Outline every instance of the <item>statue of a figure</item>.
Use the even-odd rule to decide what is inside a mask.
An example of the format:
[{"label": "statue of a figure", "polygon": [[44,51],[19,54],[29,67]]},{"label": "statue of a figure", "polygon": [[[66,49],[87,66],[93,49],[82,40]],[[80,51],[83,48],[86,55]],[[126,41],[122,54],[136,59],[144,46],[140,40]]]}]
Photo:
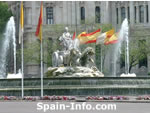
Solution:
[{"label": "statue of a figure", "polygon": [[94,51],[93,49],[89,47],[84,50],[83,53],[80,52],[79,47],[80,42],[79,41],[77,38],[73,40],[72,41],[72,36],[70,34],[68,30],[68,27],[65,27],[65,31],[59,39],[61,43],[62,47],[63,46],[61,51],[58,50],[53,53],[52,60],[53,67],[64,66],[83,66],[87,67],[90,62],[94,62],[93,61],[91,57],[92,56],[94,55]]},{"label": "statue of a figure", "polygon": [[68,27],[65,27],[65,31],[61,37],[58,39],[60,40],[63,47],[63,50],[68,51],[66,50],[71,50],[73,47],[73,40],[71,39],[72,37],[68,30]]},{"label": "statue of a figure", "polygon": [[70,33],[69,32],[68,27],[65,27],[65,32],[61,35],[63,36],[60,36],[59,40],[62,46],[62,51],[57,51],[53,53],[52,62],[53,62],[53,66],[57,66],[55,67],[62,65],[67,66],[71,63],[68,62],[70,58],[69,59],[71,52],[70,52],[74,47],[74,40],[73,42],[72,37]]},{"label": "statue of a figure", "polygon": [[58,51],[60,50],[55,51],[52,56],[52,63],[53,67],[48,69],[47,76],[54,77],[103,77],[104,75],[100,72],[99,71],[96,67],[94,61],[94,55],[95,53],[93,48],[91,47],[86,47],[81,53],[80,46],[80,42],[78,38],[72,39],[72,37],[68,31],[68,27],[65,27],[65,32],[60,36],[59,41],[60,41],[62,50]]}]

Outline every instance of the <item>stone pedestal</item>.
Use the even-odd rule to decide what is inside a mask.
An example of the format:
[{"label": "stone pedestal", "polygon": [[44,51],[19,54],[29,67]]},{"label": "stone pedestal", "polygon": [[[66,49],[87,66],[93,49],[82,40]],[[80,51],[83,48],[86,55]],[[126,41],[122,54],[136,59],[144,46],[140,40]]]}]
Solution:
[{"label": "stone pedestal", "polygon": [[104,77],[104,75],[99,71],[95,68],[93,67],[94,68],[82,67],[49,67],[47,73],[46,71],[46,76],[49,77]]}]

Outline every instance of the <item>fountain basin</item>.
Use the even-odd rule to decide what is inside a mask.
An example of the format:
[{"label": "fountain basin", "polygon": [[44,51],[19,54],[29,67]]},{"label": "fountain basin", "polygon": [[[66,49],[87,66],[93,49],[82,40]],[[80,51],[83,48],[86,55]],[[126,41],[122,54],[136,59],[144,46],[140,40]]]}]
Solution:
[{"label": "fountain basin", "polygon": [[127,74],[124,74],[124,73],[119,76],[121,77],[136,77],[136,74],[135,73],[129,74],[131,73]]},{"label": "fountain basin", "polygon": [[20,73],[16,73],[18,74],[9,74],[7,75],[7,79],[11,79],[16,78],[14,79],[18,78],[22,78],[22,74]]},{"label": "fountain basin", "polygon": [[[145,95],[150,95],[150,77],[135,77],[137,78],[129,77],[70,77],[72,78],[66,77],[68,78],[44,78],[44,95],[70,95],[77,96],[102,95],[126,95],[130,96]],[[21,79],[0,79],[0,95],[13,96],[21,96]],[[40,87],[41,81],[40,83],[40,78],[27,78],[25,79],[24,80],[24,92],[25,96],[40,96]]]}]

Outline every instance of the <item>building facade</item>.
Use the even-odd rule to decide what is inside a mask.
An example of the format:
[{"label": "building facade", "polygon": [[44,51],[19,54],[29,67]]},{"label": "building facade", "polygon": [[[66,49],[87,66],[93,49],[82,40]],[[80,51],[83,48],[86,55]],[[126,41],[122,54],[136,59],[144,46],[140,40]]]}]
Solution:
[{"label": "building facade", "polygon": [[[77,31],[81,28],[80,26],[88,23],[89,24],[112,24],[116,31],[119,31],[122,21],[126,18],[128,19],[130,32],[129,33],[129,39],[137,39],[136,43],[140,41],[139,40],[143,41],[145,43],[149,43],[150,41],[150,6],[150,2],[148,1],[93,1],[47,1],[43,2],[43,9],[44,7],[43,14],[43,27],[44,31],[43,38],[48,37],[53,39],[54,41],[57,36],[52,32],[55,32],[54,27],[55,26],[69,26],[70,31]],[[40,11],[40,6],[41,2],[37,1],[25,1],[24,4],[24,19],[25,23],[24,27],[24,41],[25,45],[32,42],[38,40],[35,36],[36,27],[38,22],[38,19]],[[136,65],[131,69],[131,72],[135,72],[136,74],[143,75],[147,75],[150,71],[150,56],[146,54],[145,58]],[[40,73],[40,67],[41,66],[36,63],[29,63],[25,64],[25,74],[27,77],[31,77],[34,75],[39,75]],[[20,2],[8,2],[10,8],[15,16],[16,22],[16,29],[19,29],[19,20],[20,6]],[[107,67],[106,71],[107,71],[111,74],[112,69],[112,65],[109,64],[113,61],[108,57],[112,54],[108,54],[106,58],[105,65],[105,67]],[[119,69],[117,73],[121,73],[124,72],[124,68],[121,67],[119,61],[118,66]],[[45,66],[45,71],[47,68],[47,66]],[[87,27],[89,26],[85,26],[85,30]],[[63,31],[59,34],[56,35],[58,35],[60,35]],[[137,47],[139,46],[138,44]]]}]

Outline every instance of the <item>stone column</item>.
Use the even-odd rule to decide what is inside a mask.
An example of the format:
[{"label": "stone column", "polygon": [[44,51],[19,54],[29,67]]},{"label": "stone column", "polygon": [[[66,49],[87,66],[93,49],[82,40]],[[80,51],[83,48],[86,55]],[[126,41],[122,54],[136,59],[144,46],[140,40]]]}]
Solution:
[{"label": "stone column", "polygon": [[121,7],[118,7],[118,22],[120,26],[121,23]]},{"label": "stone column", "polygon": [[127,20],[128,18],[128,7],[129,6],[125,5],[125,13]]},{"label": "stone column", "polygon": [[109,22],[109,16],[110,12],[109,14],[109,8],[110,6],[108,1],[106,2],[101,2],[101,23],[103,23],[108,24]]},{"label": "stone column", "polygon": [[104,15],[105,17],[104,12],[104,2],[101,2],[100,9],[101,7],[101,23],[104,23]]},{"label": "stone column", "polygon": [[150,24],[150,1],[148,1],[148,19],[149,19],[148,23]]},{"label": "stone column", "polygon": [[75,23],[74,18],[75,18],[74,14],[75,16],[75,4],[74,6],[75,1],[72,1],[71,6],[72,9],[71,14],[71,24],[74,25]]},{"label": "stone column", "polygon": [[114,28],[117,28],[117,20],[116,7],[117,9],[115,2],[112,2],[112,15],[113,13],[112,18],[112,25],[116,27]]},{"label": "stone column", "polygon": [[106,13],[105,11],[105,23],[108,23],[106,24],[110,23],[110,14],[111,10],[110,9],[110,5],[109,1],[106,1],[105,5],[106,3],[105,7],[106,5],[105,9]]},{"label": "stone column", "polygon": [[73,15],[73,19],[72,17],[73,21],[74,25],[75,25],[75,29],[76,29],[77,19],[77,6],[76,8],[77,4],[76,1],[73,1],[73,13],[74,11]]},{"label": "stone column", "polygon": [[80,8],[79,1],[76,1],[76,12],[77,24],[78,26],[80,23]]},{"label": "stone column", "polygon": [[95,23],[95,2],[93,1],[89,2],[85,2],[85,7],[86,5],[85,10],[85,19],[87,19],[89,23]]},{"label": "stone column", "polygon": [[35,25],[35,20],[34,22],[35,17],[35,13],[36,15],[35,10],[35,2],[33,2],[35,1],[31,2],[32,10],[31,8],[32,14],[32,25]]},{"label": "stone column", "polygon": [[136,23],[139,23],[139,7],[137,3],[136,8]]},{"label": "stone column", "polygon": [[144,5],[144,23],[146,23],[147,15],[146,16],[147,11],[146,8],[146,4],[144,3],[143,7]]},{"label": "stone column", "polygon": [[131,4],[129,4],[130,8],[130,24],[131,26],[134,25],[135,20],[134,7],[133,1],[128,2]]},{"label": "stone column", "polygon": [[67,1],[67,5],[68,9],[67,8],[68,14],[68,25],[72,25],[72,1]]},{"label": "stone column", "polygon": [[43,24],[46,25],[46,7],[43,6],[43,21],[44,19]]},{"label": "stone column", "polygon": [[63,1],[63,24],[67,24],[68,17],[66,16],[68,16],[67,13],[67,2],[65,1]]},{"label": "stone column", "polygon": [[54,11],[54,8],[55,10],[55,13],[53,12],[53,17],[55,15],[56,15],[54,21],[55,24],[59,24],[60,22],[60,18],[62,18],[60,14],[60,10],[58,9],[62,6],[59,5],[59,2],[57,2],[57,5],[55,5],[55,9],[54,7],[53,7],[53,11]]}]

